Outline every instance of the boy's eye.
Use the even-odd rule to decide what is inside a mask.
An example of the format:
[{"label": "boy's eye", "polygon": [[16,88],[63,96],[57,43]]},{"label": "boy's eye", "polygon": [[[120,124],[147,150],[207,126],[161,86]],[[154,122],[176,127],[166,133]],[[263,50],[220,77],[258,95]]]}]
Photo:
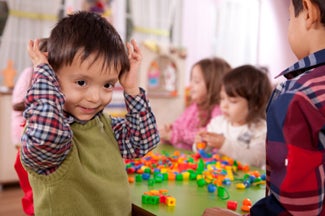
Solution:
[{"label": "boy's eye", "polygon": [[104,88],[113,88],[114,86],[114,85],[110,83],[106,83],[104,86]]},{"label": "boy's eye", "polygon": [[86,83],[84,80],[80,80],[76,82],[79,86],[83,86],[87,84]]}]

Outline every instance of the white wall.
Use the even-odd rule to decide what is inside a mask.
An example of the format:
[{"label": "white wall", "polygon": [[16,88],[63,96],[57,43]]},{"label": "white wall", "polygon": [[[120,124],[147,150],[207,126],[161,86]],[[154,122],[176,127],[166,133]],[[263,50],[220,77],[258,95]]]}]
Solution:
[{"label": "white wall", "polygon": [[282,71],[288,67],[296,61],[296,57],[294,55],[291,50],[287,39],[288,15],[289,0],[261,0],[261,11],[260,40],[259,47],[258,64],[268,67],[271,74],[271,80],[276,83],[282,79],[274,80],[273,78]]},{"label": "white wall", "polygon": [[[291,51],[287,41],[288,9],[290,0],[260,0],[261,12],[259,43],[257,63],[262,66],[266,66],[270,72],[270,77],[273,82],[279,81],[272,78],[297,60]],[[192,64],[196,62],[198,59],[214,55],[214,51],[212,47],[214,36],[212,30],[214,29],[213,22],[214,16],[211,11],[216,3],[217,3],[223,0],[201,0],[199,4],[196,0],[185,0],[184,3],[183,30],[182,41],[188,52],[188,56],[186,60],[186,80],[188,80],[188,74]],[[230,36],[241,37],[235,33]],[[250,0],[245,0],[248,4]]]},{"label": "white wall", "polygon": [[197,0],[183,0],[183,15],[182,42],[181,46],[185,47],[187,54],[185,70],[184,74],[186,83],[189,83],[189,75],[191,67],[193,64],[202,58],[208,57],[214,55],[214,49],[212,46],[214,38],[214,34],[215,26],[213,25],[215,17],[214,11],[215,5],[215,0],[200,0],[199,4]]}]

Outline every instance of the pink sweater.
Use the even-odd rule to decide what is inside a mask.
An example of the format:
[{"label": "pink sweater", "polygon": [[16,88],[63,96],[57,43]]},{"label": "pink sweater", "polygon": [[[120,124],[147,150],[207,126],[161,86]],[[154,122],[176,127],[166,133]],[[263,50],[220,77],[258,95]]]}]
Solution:
[{"label": "pink sweater", "polygon": [[[195,136],[200,128],[197,126],[199,125],[198,108],[196,104],[192,104],[187,108],[185,110],[180,117],[176,119],[172,126],[171,144],[176,147],[179,148],[190,150],[192,150],[192,146],[194,142]],[[212,113],[211,118],[213,117],[221,114],[221,109],[220,111],[219,105],[216,105],[213,110]]]},{"label": "pink sweater", "polygon": [[[23,101],[26,95],[29,86],[33,71],[33,67],[28,67],[22,71],[15,84],[12,96],[12,104],[15,104],[20,102]],[[21,112],[16,111],[12,111],[11,118],[11,136],[12,144],[15,145],[20,145],[20,140],[22,133],[23,127],[20,125],[22,124],[24,119]]]}]

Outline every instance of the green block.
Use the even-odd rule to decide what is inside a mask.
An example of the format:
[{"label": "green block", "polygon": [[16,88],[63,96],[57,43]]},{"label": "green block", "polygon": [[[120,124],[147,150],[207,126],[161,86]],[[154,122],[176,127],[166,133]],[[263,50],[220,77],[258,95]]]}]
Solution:
[{"label": "green block", "polygon": [[137,182],[142,182],[142,175],[138,174],[135,176],[136,183]]},{"label": "green block", "polygon": [[191,180],[196,180],[197,176],[197,174],[195,172],[191,172],[189,178]]},{"label": "green block", "polygon": [[183,175],[181,174],[177,174],[176,177],[176,181],[183,181]]},{"label": "green block", "polygon": [[206,183],[204,179],[202,178],[203,179],[198,179],[197,182],[197,184],[199,187],[203,187]]},{"label": "green block", "polygon": [[149,200],[149,204],[159,204],[159,199],[160,201],[159,196],[150,196]]},{"label": "green block", "polygon": [[151,169],[149,168],[145,168],[144,171],[144,173],[149,173],[150,174],[151,173]]},{"label": "green block", "polygon": [[147,195],[143,194],[142,197],[142,203],[145,204],[150,204],[150,199],[151,199],[149,195]]},{"label": "green block", "polygon": [[155,180],[153,179],[149,179],[148,182],[148,186],[153,186],[155,184]]}]

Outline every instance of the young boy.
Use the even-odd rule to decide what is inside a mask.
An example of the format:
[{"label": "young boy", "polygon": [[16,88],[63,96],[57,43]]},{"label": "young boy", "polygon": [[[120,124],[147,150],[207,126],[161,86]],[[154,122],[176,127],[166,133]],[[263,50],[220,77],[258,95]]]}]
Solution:
[{"label": "young boy", "polygon": [[[288,80],[280,85],[273,93],[267,111],[267,141],[266,145],[267,181],[268,195],[259,201],[251,208],[250,215],[325,215],[325,201],[324,197],[325,181],[325,83],[325,0],[291,0],[289,9],[290,19],[288,33],[289,42],[294,53],[300,60],[280,74],[285,76]],[[234,213],[220,209],[207,209],[204,215],[234,215]]]},{"label": "young boy", "polygon": [[[159,141],[155,118],[147,101],[144,90],[137,86],[137,74],[142,55],[135,41],[127,42],[128,54],[118,33],[105,19],[94,13],[86,12],[79,12],[62,19],[54,28],[48,40],[48,53],[40,53],[38,40],[29,42],[28,51],[34,65],[34,72],[32,85],[27,94],[24,116],[26,120],[25,130],[22,138],[21,159],[28,172],[34,195],[35,215],[106,215],[131,215],[131,204],[127,176],[122,158],[130,158],[141,157],[156,146]],[[104,114],[103,110],[112,99],[113,87],[118,80],[125,91],[125,100],[128,113],[125,118],[112,118]]]}]

